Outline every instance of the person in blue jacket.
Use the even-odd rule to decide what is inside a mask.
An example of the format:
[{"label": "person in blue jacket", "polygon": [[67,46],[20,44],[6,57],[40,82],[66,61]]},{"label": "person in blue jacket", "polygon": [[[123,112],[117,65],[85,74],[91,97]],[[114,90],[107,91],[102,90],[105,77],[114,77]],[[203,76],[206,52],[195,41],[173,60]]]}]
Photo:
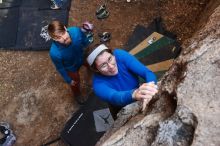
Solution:
[{"label": "person in blue jacket", "polygon": [[[100,99],[105,101],[109,103],[110,111],[115,120],[117,114],[122,107],[131,103],[137,100],[150,101],[153,95],[157,94],[157,81],[156,77],[153,72],[148,69],[133,56],[125,51],[120,49],[116,49],[112,52],[108,47],[103,44],[93,46],[88,54],[87,61],[90,66],[95,73],[93,77],[93,88],[95,93]],[[146,83],[140,85],[138,77],[145,79]]]},{"label": "person in blue jacket", "polygon": [[65,81],[65,82],[69,84],[74,94],[76,100],[79,104],[83,103],[80,91],[80,80],[79,71],[80,67],[84,64],[84,53],[85,47],[86,49],[89,44],[89,40],[81,30],[79,27],[71,27],[67,28],[59,21],[52,21],[48,26],[48,33],[52,39],[53,41],[49,53],[53,63],[55,66],[57,70],[61,75]]}]

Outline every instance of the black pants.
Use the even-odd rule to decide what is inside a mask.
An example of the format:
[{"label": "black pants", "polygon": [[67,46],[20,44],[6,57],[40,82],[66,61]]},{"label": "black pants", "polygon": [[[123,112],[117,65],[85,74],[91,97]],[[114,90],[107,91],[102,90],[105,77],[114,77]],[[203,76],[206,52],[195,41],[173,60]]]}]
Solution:
[{"label": "black pants", "polygon": [[117,113],[123,108],[121,106],[117,106],[110,104],[108,104],[110,112],[114,120],[118,119],[117,118]]}]

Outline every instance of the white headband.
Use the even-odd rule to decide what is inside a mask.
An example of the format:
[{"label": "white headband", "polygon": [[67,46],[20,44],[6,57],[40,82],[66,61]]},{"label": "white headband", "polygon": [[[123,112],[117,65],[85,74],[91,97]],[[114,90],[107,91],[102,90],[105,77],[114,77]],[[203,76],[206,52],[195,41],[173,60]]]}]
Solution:
[{"label": "white headband", "polygon": [[98,55],[100,55],[98,54],[104,50],[108,49],[106,45],[102,44],[100,45],[95,49],[93,51],[87,58],[87,62],[88,62],[90,66],[92,65],[97,56]]}]

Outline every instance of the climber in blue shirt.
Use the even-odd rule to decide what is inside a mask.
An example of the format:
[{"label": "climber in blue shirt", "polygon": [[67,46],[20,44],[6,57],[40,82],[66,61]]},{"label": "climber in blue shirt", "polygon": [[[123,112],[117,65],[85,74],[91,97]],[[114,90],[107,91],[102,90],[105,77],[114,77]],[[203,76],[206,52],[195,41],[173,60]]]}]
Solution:
[{"label": "climber in blue shirt", "polygon": [[[109,103],[110,105],[110,110],[115,120],[117,112],[120,108],[133,102],[137,100],[147,101],[148,102],[151,100],[152,96],[156,94],[157,90],[157,81],[156,77],[153,72],[148,69],[133,56],[125,51],[118,49],[116,49],[112,52],[108,47],[103,44],[93,46],[91,50],[88,54],[87,61],[90,66],[95,73],[93,77],[93,86],[95,94],[101,99]],[[141,85],[140,85],[138,77],[141,77],[147,82]]]},{"label": "climber in blue shirt", "polygon": [[84,52],[85,48],[88,46],[89,42],[88,38],[85,35],[81,30],[80,28],[76,27],[72,27],[66,28],[61,22],[57,21],[52,21],[48,26],[48,32],[51,37],[53,40],[50,50],[50,56],[54,65],[65,81],[65,82],[69,84],[74,94],[75,98],[78,103],[83,103],[80,91],[80,80],[79,71],[80,67],[84,64],[84,58],[83,60]]}]

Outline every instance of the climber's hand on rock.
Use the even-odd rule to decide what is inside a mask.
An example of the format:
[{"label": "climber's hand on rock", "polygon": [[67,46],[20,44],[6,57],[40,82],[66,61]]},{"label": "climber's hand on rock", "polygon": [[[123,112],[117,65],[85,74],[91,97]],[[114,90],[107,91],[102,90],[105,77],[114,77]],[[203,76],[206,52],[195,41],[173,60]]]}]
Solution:
[{"label": "climber's hand on rock", "polygon": [[150,83],[145,83],[141,85],[138,89],[135,90],[132,97],[137,100],[142,100],[146,99],[150,100],[152,97],[153,96],[157,93],[157,86],[152,82],[148,82]]},{"label": "climber's hand on rock", "polygon": [[137,89],[133,92],[132,96],[135,100],[139,100],[143,101],[143,106],[142,111],[146,108],[147,104],[151,101],[152,97],[158,92],[157,87],[158,86],[153,83],[155,82],[148,82],[150,83],[145,83],[143,84]]}]

